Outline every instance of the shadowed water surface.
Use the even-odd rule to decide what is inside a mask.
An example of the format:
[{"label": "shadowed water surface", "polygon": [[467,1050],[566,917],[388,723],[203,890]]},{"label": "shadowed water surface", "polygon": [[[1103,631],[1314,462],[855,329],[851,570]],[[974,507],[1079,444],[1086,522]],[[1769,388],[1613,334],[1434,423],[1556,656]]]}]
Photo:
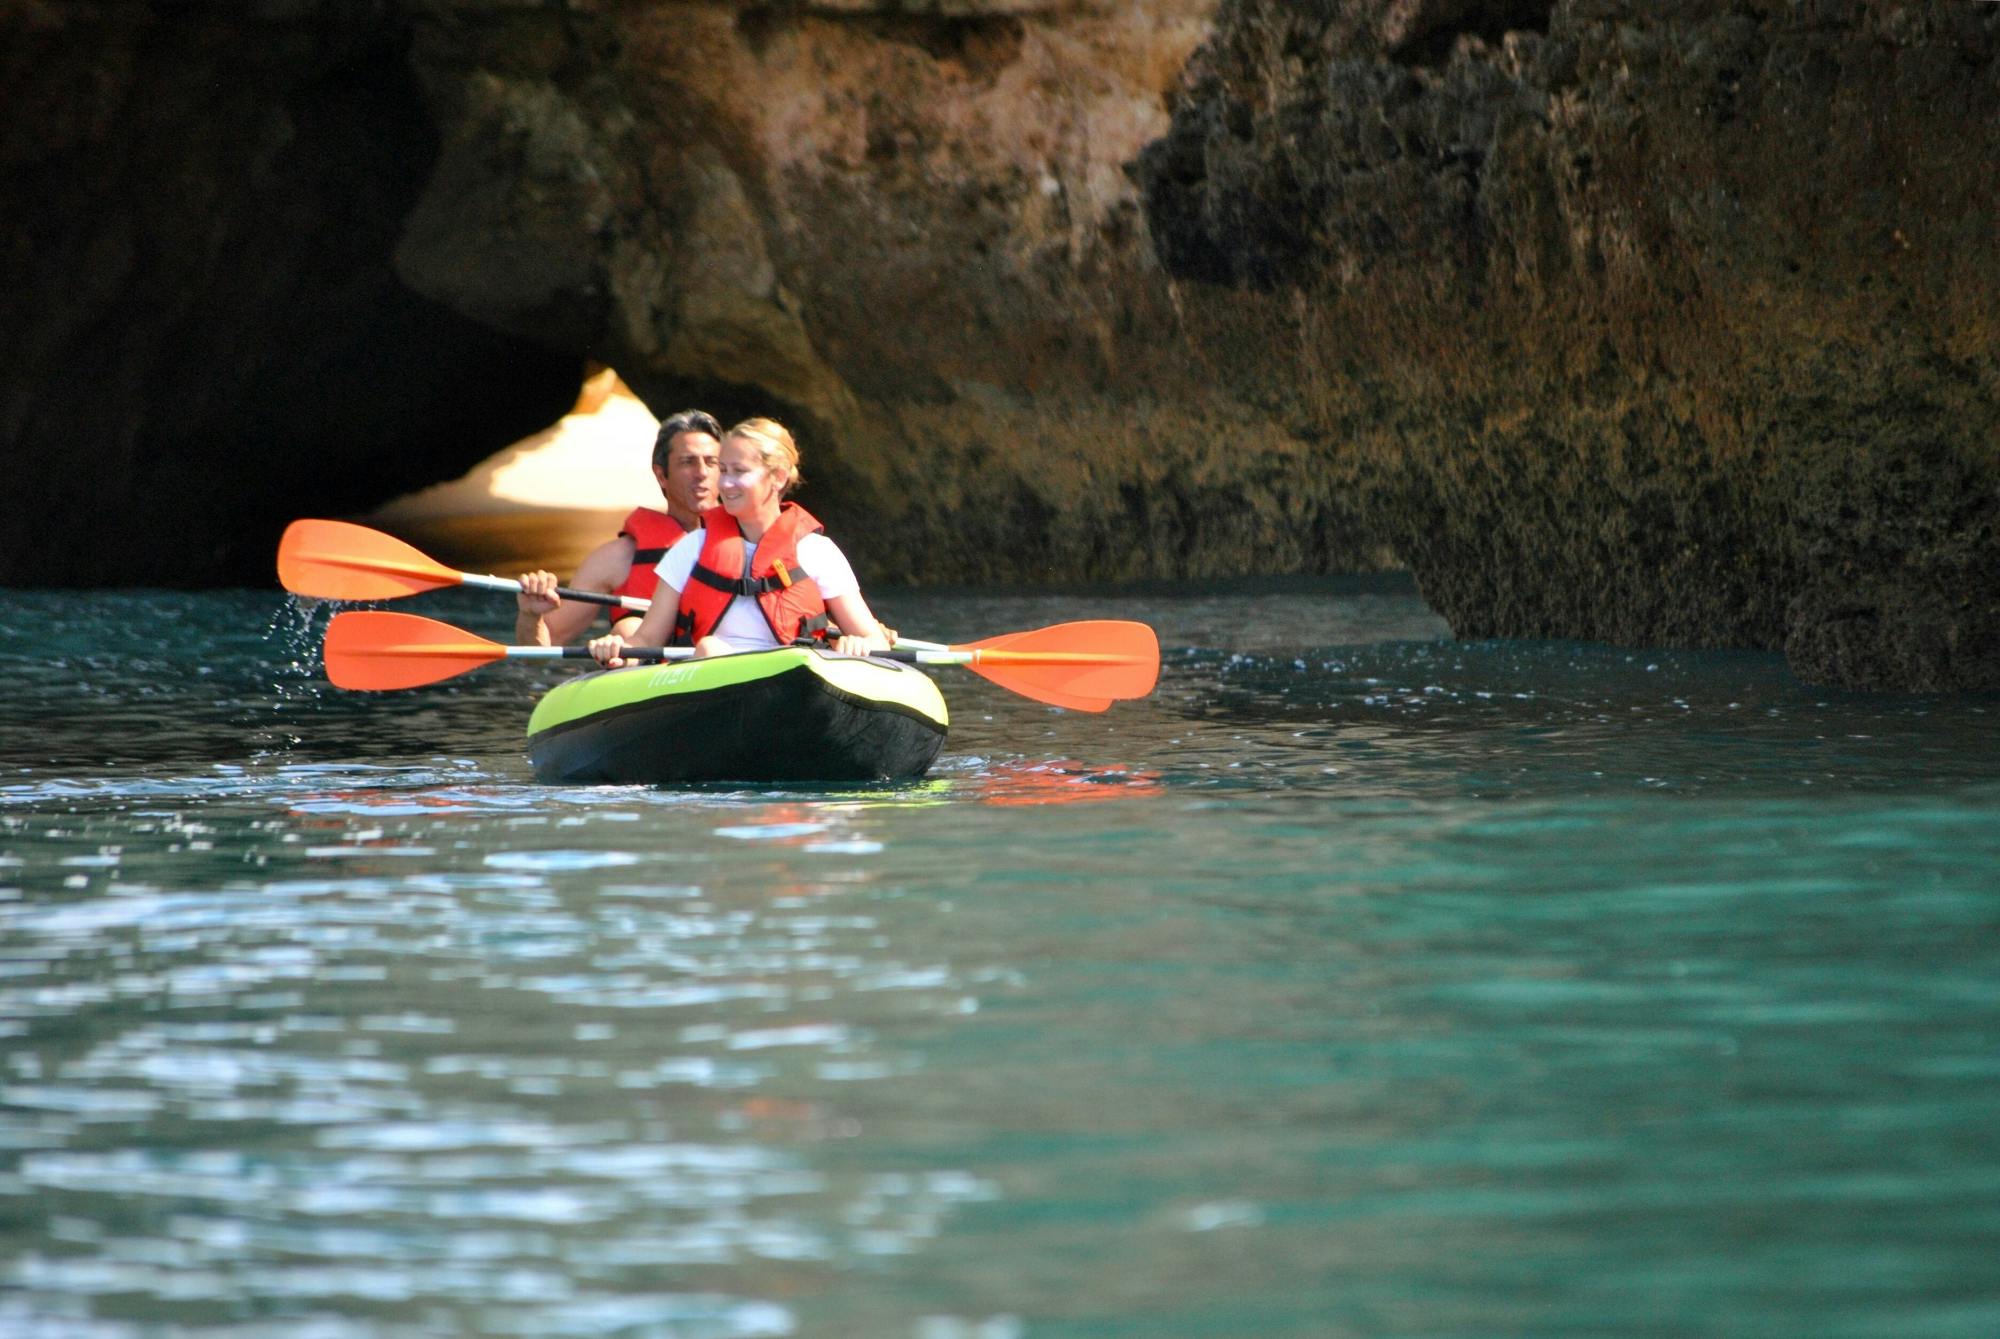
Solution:
[{"label": "shadowed water surface", "polygon": [[[1159,692],[1100,717],[1055,711],[946,670],[954,733],[924,783],[826,790],[550,788],[533,785],[520,746],[528,706],[565,669],[506,665],[406,695],[342,696],[319,681],[313,652],[326,612],[263,593],[0,595],[0,1332],[68,1336],[686,1336],[1989,1335],[2000,1332],[2000,890],[2000,702],[1842,695],[1801,685],[1770,655],[1634,652],[1570,643],[1454,643],[1404,584],[1370,581],[1094,597],[884,592],[875,603],[911,634],[952,641],[1109,612],[1153,621],[1168,651]],[[459,592],[405,605],[501,637],[509,611]]]}]

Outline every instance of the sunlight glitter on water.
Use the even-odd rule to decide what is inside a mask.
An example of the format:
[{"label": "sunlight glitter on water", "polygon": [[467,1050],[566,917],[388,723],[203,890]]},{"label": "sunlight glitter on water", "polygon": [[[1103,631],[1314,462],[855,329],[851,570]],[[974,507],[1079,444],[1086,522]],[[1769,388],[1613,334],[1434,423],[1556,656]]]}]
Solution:
[{"label": "sunlight glitter on water", "polygon": [[[2000,744],[1993,702],[1828,695],[1795,683],[1773,657],[1448,642],[1406,590],[1368,582],[1310,593],[1161,596],[1146,608],[1170,652],[1159,692],[1100,717],[1050,710],[968,677],[945,678],[956,728],[936,771],[919,784],[796,790],[537,787],[520,756],[526,704],[562,672],[500,670],[415,694],[349,698],[306,677],[323,610],[272,611],[273,596],[131,594],[0,603],[0,1330],[77,1334],[909,1335],[1650,1333],[1662,1314],[1706,1335],[1982,1334],[2000,1243],[1985,1205],[2000,1183],[1992,1141]],[[1099,612],[1067,596],[883,596],[891,620],[948,641]],[[506,611],[460,599],[440,616],[495,632]],[[114,629],[141,650],[99,655]]]}]

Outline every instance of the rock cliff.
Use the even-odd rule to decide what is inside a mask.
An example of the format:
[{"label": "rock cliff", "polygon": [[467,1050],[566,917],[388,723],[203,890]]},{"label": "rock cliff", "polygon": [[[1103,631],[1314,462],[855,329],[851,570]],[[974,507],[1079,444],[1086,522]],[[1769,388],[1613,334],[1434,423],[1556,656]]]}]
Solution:
[{"label": "rock cliff", "polygon": [[0,436],[17,476],[0,501],[0,582],[262,580],[284,519],[358,509],[466,466],[564,412],[586,357],[614,365],[654,408],[777,413],[801,429],[810,502],[874,578],[1065,581],[1341,570],[1403,561],[1460,634],[1598,637],[1636,643],[1784,647],[1806,676],[1861,685],[2000,687],[2000,457],[1995,330],[2000,7],[1963,4],[1621,0],[744,0],[247,0],[196,8],[157,0],[20,0],[2,11]]},{"label": "rock cliff", "polygon": [[409,60],[410,29],[366,5],[10,2],[0,6],[0,447],[11,477],[0,493],[0,584],[180,584],[270,580],[270,551],[286,514],[342,513],[464,467],[476,441],[543,426],[564,412],[578,389],[575,355],[542,349],[411,291],[386,262],[438,155],[438,133]]},{"label": "rock cliff", "polygon": [[2000,687],[2000,363],[1996,363],[2000,12],[1990,5],[1685,3],[1468,3],[1296,4],[1230,0],[1177,105],[1173,130],[1141,157],[1152,236],[1165,265],[1188,282],[1201,344],[1231,354],[1231,380],[1267,412],[1351,467],[1365,509],[1460,635],[1592,637],[1639,644],[1782,646],[1805,677],[1864,685]]}]

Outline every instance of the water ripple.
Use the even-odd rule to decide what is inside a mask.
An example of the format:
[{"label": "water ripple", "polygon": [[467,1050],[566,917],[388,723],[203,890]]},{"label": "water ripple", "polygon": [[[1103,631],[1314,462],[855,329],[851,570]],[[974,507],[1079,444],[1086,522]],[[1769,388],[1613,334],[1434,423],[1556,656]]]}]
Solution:
[{"label": "water ripple", "polygon": [[[0,1332],[124,1339],[434,1334],[859,1335],[995,1339],[1050,1333],[1652,1333],[1861,1335],[1985,1333],[2000,1274],[1993,1141],[2000,713],[1988,699],[1845,696],[1796,684],[1774,656],[1631,652],[1567,643],[1454,643],[1403,586],[1363,583],[1133,596],[1169,648],[1159,693],[1101,715],[1061,712],[947,671],[955,729],[935,774],[918,784],[813,788],[539,788],[520,754],[527,704],[566,670],[501,668],[431,692],[364,698],[325,689],[311,653],[327,611],[253,594],[0,597],[0,875]],[[890,619],[948,641],[1104,612],[1075,596],[884,592]],[[445,616],[503,636],[507,610],[466,598]]]}]

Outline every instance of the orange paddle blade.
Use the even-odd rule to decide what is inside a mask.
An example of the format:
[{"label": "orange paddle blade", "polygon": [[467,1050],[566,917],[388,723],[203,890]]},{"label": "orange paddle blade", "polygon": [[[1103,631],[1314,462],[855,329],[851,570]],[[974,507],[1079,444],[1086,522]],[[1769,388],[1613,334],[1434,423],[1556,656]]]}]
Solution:
[{"label": "orange paddle blade", "polygon": [[1156,634],[1144,623],[1119,620],[1086,620],[1004,635],[951,648],[974,653],[968,668],[1005,688],[1042,702],[1084,711],[1105,711],[1113,701],[1143,697],[1158,683],[1159,649]]},{"label": "orange paddle blade", "polygon": [[399,539],[364,526],[339,521],[306,519],[289,524],[280,542],[277,563],[282,586],[292,593],[330,600],[359,601],[390,599],[459,584],[464,574],[446,567]]},{"label": "orange paddle blade", "polygon": [[323,652],[328,679],[340,688],[362,690],[394,690],[438,682],[505,658],[507,648],[442,622],[417,616],[383,611],[349,611],[336,614],[328,626]]}]

